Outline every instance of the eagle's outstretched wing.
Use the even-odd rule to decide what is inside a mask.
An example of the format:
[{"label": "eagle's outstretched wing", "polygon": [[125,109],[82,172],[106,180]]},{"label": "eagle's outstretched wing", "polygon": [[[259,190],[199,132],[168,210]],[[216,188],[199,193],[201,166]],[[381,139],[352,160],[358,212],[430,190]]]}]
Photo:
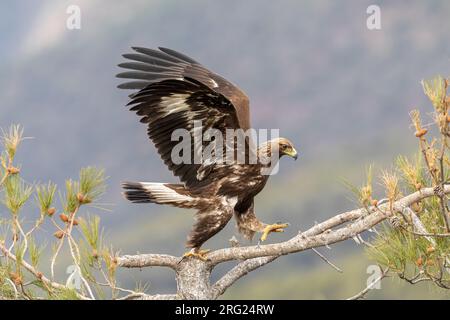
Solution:
[{"label": "eagle's outstretched wing", "polygon": [[132,70],[116,75],[120,78],[133,79],[133,81],[123,83],[118,87],[125,89],[143,89],[149,85],[155,83],[165,80],[183,80],[187,78],[193,79],[208,87],[215,92],[221,94],[229,100],[235,109],[240,127],[246,130],[250,128],[249,104],[249,100],[245,93],[237,87],[222,77],[210,71],[194,60],[185,55],[170,49],[159,47],[160,51],[141,47],[132,47],[138,53],[124,54],[123,57],[132,61],[119,64],[120,67]]},{"label": "eagle's outstretched wing", "polygon": [[[217,129],[226,137],[226,129],[246,129],[250,126],[248,112],[248,99],[242,91],[221,77],[211,72],[193,60],[172,50],[160,48],[162,51],[140,48],[133,48],[140,53],[124,55],[126,58],[137,61],[124,63],[118,66],[135,70],[119,74],[118,78],[138,79],[138,81],[126,82],[118,87],[123,88],[140,90],[131,96],[131,110],[136,111],[141,118],[141,122],[148,124],[148,135],[155,145],[164,162],[175,175],[179,177],[189,188],[207,185],[213,180],[219,179],[224,175],[225,171],[210,172],[205,169],[205,163],[192,163],[195,158],[196,148],[194,126],[195,121],[201,121],[203,133],[209,129]],[[172,150],[180,141],[172,141],[172,133],[177,129],[184,129],[191,134],[191,163],[175,163],[172,158]]]}]

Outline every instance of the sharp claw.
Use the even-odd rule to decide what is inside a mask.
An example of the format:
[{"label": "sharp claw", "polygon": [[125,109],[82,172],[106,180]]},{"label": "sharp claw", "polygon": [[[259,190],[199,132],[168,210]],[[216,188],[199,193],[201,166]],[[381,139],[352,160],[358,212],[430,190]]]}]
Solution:
[{"label": "sharp claw", "polygon": [[269,233],[274,232],[284,232],[284,228],[288,227],[289,224],[287,223],[276,223],[278,224],[267,225],[264,229],[264,230],[260,239],[261,242],[265,241],[267,238]]},{"label": "sharp claw", "polygon": [[260,238],[258,242],[259,242],[260,245],[265,240],[266,236],[265,232],[264,231]]},{"label": "sharp claw", "polygon": [[190,251],[185,253],[182,258],[194,257],[199,259],[203,261],[207,261],[208,259],[206,255],[210,251],[209,249],[205,249],[205,250],[194,251]]}]

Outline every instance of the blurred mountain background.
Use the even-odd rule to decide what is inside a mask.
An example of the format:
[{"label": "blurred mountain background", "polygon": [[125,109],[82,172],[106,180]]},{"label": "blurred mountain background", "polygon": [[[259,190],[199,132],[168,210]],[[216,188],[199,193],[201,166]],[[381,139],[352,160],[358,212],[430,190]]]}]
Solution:
[{"label": "blurred mountain background", "polygon": [[[375,1],[381,8],[381,30],[369,31],[366,26],[367,8],[374,1],[276,1],[260,0],[200,1],[135,0],[123,1],[57,0],[27,1],[21,0],[0,2],[0,127],[6,128],[12,123],[20,123],[34,139],[25,141],[18,155],[24,178],[31,182],[52,180],[62,187],[66,178],[77,176],[79,168],[89,165],[104,167],[108,176],[108,191],[102,201],[111,211],[90,210],[101,216],[108,242],[123,253],[154,252],[181,255],[184,251],[184,241],[192,223],[192,212],[153,205],[134,205],[121,198],[120,182],[126,180],[171,182],[176,181],[160,160],[146,136],[146,129],[126,107],[127,92],[116,89],[121,54],[129,52],[131,46],[166,47],[181,51],[240,86],[250,96],[252,121],[254,128],[280,128],[280,134],[292,140],[300,152],[299,161],[282,160],[279,171],[256,200],[257,215],[265,222],[290,221],[287,233],[270,235],[269,242],[283,241],[320,221],[356,206],[351,194],[341,182],[343,178],[358,186],[363,183],[367,164],[374,164],[375,169],[389,168],[398,154],[415,154],[416,141],[409,123],[408,111],[415,106],[427,113],[431,110],[418,81],[439,74],[448,77],[450,68],[449,14],[450,1]],[[319,250],[344,270],[338,274],[311,251],[285,257],[243,278],[225,294],[224,298],[241,299],[257,298],[268,299],[341,299],[355,294],[366,286],[367,268],[372,263],[366,258],[363,247],[350,241]],[[175,289],[174,275],[169,271],[157,268],[148,270],[122,270],[119,275],[122,287],[133,286],[135,282],[150,282],[149,293],[168,293]],[[370,293],[367,298],[447,298],[448,294],[427,285],[411,286],[396,279],[385,279],[380,289]],[[73,3],[81,8],[81,30],[66,29],[67,7]],[[206,244],[207,249],[225,247],[236,230],[233,221],[225,230]],[[224,272],[223,268],[213,274],[214,279]],[[0,208],[0,216],[7,213]]]}]

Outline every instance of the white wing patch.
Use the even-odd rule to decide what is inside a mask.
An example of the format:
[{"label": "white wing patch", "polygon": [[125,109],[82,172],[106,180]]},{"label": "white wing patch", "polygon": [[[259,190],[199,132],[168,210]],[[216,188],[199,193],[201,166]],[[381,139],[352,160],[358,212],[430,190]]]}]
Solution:
[{"label": "white wing patch", "polygon": [[213,86],[213,88],[217,88],[219,86],[217,82],[215,80],[211,79],[209,80],[212,82]]},{"label": "white wing patch", "polygon": [[193,200],[193,198],[189,196],[180,194],[174,190],[168,187],[163,183],[141,182],[142,188],[148,191],[150,195],[156,199],[159,203],[182,202],[188,202]]},{"label": "white wing patch", "polygon": [[186,99],[191,95],[189,94],[172,94],[172,95],[164,97],[162,97],[160,104],[163,109],[165,112],[164,117],[170,115],[170,114],[190,110],[189,107],[190,106],[186,103]]},{"label": "white wing patch", "polygon": [[221,200],[222,205],[227,206],[234,207],[236,205],[238,198],[239,197],[232,197],[230,198],[222,195]]}]

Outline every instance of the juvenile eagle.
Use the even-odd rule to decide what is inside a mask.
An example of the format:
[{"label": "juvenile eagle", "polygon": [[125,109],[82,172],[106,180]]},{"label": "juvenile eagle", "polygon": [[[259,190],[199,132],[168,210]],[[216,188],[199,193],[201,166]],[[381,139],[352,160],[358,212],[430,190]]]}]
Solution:
[{"label": "juvenile eagle", "polygon": [[[197,210],[195,223],[188,237],[186,246],[192,250],[186,255],[205,259],[206,250],[199,250],[203,243],[223,229],[233,215],[236,219],[239,232],[250,240],[256,232],[262,232],[261,241],[265,240],[270,232],[281,232],[288,224],[265,224],[256,218],[254,210],[254,197],[264,188],[269,176],[263,169],[271,169],[281,156],[287,155],[297,160],[297,153],[290,141],[283,138],[272,139],[255,148],[247,135],[244,140],[245,152],[244,161],[219,161],[209,158],[199,163],[174,161],[172,151],[179,141],[172,141],[172,133],[177,129],[184,129],[194,138],[194,122],[202,121],[202,131],[215,128],[225,136],[227,129],[250,129],[249,100],[245,93],[228,81],[185,55],[166,48],[152,49],[133,47],[134,53],[123,55],[128,61],[118,66],[129,70],[120,74],[116,77],[133,80],[119,85],[119,88],[137,90],[127,105],[141,117],[140,122],[147,124],[149,136],[165,164],[181,180],[181,184],[145,182],[123,182],[125,198],[135,203],[153,203],[170,205],[182,208],[193,208]],[[192,140],[191,157],[199,147]],[[250,162],[250,154],[256,154],[258,161]],[[243,152],[232,146],[234,155]],[[228,149],[225,142],[224,150]],[[204,147],[206,142],[199,146]]]}]

